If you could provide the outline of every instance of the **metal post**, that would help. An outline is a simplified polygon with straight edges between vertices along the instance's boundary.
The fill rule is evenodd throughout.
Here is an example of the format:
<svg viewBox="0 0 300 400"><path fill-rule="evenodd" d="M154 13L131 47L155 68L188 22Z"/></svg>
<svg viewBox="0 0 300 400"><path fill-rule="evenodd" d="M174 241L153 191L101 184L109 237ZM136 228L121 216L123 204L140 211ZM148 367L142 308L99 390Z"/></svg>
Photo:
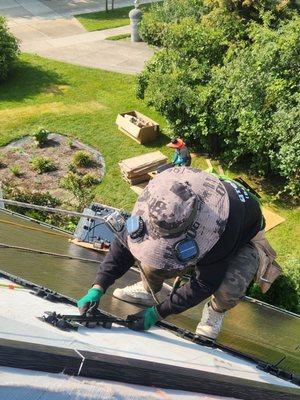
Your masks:
<svg viewBox="0 0 300 400"><path fill-rule="evenodd" d="M141 40L140 35L139 37L138 27L140 22L142 18L142 11L138 8L139 6L139 0L135 0L134 3L135 8L130 11L129 14L130 21L131 27L131 41L134 42L140 42Z"/></svg>
<svg viewBox="0 0 300 400"><path fill-rule="evenodd" d="M1 209L5 209L5 205L2 198L3 198L3 195L2 184L0 181L0 209L3 208Z"/></svg>

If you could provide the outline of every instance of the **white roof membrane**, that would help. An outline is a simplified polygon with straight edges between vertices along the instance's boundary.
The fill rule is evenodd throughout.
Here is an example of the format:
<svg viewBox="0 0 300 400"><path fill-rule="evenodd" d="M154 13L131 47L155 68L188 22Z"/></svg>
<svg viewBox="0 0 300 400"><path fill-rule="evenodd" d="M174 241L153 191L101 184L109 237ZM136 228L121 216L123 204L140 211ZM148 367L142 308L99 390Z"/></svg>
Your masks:
<svg viewBox="0 0 300 400"><path fill-rule="evenodd" d="M42 316L45 311L54 311L64 314L78 314L77 307L61 303L53 303L31 294L29 290L21 289L9 289L6 285L10 282L6 279L0 278L0 286L0 338L72 349L76 349L80 352L85 350L128 358L155 362L167 365L188 368L195 370L204 371L231 377L236 377L276 385L283 387L297 388L297 386L256 368L255 364L221 350L201 346L178 337L166 330L156 327L147 332L135 332L115 324L110 331L101 327L91 328L80 327L78 331L62 331L36 318Z"/></svg>

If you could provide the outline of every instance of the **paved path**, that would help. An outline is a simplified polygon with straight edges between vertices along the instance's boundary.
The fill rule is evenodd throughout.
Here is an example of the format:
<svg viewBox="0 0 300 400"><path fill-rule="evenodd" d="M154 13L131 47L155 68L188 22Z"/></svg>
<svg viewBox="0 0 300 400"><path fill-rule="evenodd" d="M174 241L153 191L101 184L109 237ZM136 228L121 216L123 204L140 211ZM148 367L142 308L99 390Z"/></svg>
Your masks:
<svg viewBox="0 0 300 400"><path fill-rule="evenodd" d="M111 71L133 74L142 70L145 62L154 52L144 43L131 43L130 40L114 41L105 40L106 37L130 32L130 27L128 26L102 31L87 32L73 15L105 9L105 0L0 0L0 15L5 15L8 20L8 25L13 34L21 40L21 50L25 52L34 53L45 57L80 65L104 69ZM132 1L116 1L116 6L132 5ZM149 0L143 2L151 2Z"/></svg>

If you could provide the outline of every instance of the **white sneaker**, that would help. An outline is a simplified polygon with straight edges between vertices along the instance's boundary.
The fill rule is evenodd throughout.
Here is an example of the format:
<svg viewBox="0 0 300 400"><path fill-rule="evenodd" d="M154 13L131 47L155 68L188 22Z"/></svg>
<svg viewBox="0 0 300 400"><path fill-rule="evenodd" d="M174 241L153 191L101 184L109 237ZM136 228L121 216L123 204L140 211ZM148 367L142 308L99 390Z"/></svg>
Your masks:
<svg viewBox="0 0 300 400"><path fill-rule="evenodd" d="M150 293L148 293L144 287L143 282L141 281L129 286L128 286L124 288L118 288L114 290L113 295L115 297L121 300L126 301L132 303L139 304L147 306L151 306L155 304L155 301Z"/></svg>
<svg viewBox="0 0 300 400"><path fill-rule="evenodd" d="M214 310L209 304L210 303L206 303L203 310L201 320L197 326L196 330L196 334L205 336L211 339L216 339L221 329L222 322L225 315L225 313L221 313Z"/></svg>

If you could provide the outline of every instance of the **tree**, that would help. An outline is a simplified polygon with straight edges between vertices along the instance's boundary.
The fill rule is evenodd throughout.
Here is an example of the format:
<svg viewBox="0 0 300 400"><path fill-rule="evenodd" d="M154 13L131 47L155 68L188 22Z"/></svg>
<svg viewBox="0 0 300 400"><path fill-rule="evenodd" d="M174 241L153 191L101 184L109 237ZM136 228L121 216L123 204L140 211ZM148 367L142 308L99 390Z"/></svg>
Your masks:
<svg viewBox="0 0 300 400"><path fill-rule="evenodd" d="M17 57L19 53L19 48L17 39L12 35L8 31L5 18L0 15L0 81L6 79L11 68Z"/></svg>
<svg viewBox="0 0 300 400"><path fill-rule="evenodd" d="M300 17L294 10L294 2L283 2L252 0L245 1L231 0L205 1L165 0L162 6L156 6L145 19L141 27L142 36L152 43L159 43L162 47L148 63L145 69L138 77L138 96L143 98L165 116L173 133L184 136L187 141L198 149L219 156L231 164L245 160L251 164L252 171L264 175L270 174L281 176L285 181L284 191L294 196L300 194L300 135L299 114L300 44L299 33ZM174 12L173 18L166 10L170 9L175 10L177 4L182 14ZM156 30L150 26L151 19L160 27Z"/></svg>

